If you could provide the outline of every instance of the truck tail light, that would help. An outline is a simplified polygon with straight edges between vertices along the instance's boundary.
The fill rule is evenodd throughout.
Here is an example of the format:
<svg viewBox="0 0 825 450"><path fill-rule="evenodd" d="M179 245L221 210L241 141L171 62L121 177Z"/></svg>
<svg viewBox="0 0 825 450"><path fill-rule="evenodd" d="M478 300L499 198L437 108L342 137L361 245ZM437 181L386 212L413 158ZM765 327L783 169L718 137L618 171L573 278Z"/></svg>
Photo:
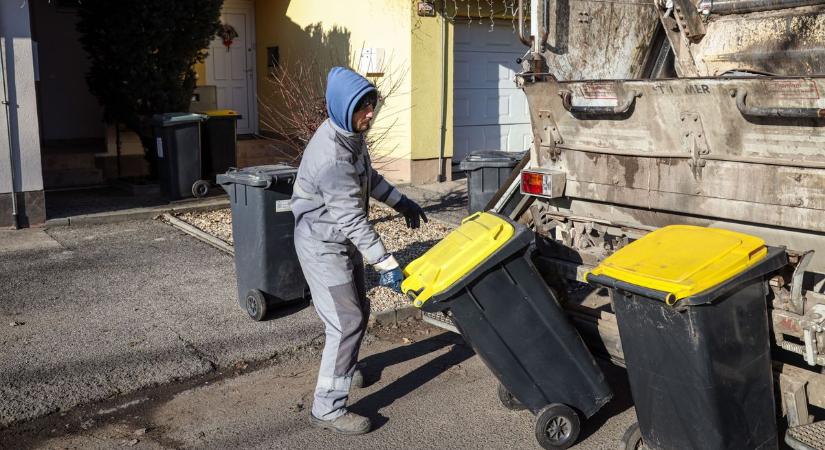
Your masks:
<svg viewBox="0 0 825 450"><path fill-rule="evenodd" d="M531 169L521 171L521 192L524 194L553 198L557 198L563 196L566 180L566 174L557 170L541 169Z"/></svg>
<svg viewBox="0 0 825 450"><path fill-rule="evenodd" d="M541 195L543 192L543 178L542 174L523 171L521 174L521 188L522 192L528 194Z"/></svg>

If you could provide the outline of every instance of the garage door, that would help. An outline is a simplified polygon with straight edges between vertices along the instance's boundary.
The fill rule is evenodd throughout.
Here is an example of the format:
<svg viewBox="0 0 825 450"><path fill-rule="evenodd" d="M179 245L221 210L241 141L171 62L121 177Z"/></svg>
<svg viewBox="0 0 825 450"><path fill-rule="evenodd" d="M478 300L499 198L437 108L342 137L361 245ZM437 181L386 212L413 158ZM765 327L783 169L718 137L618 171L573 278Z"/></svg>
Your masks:
<svg viewBox="0 0 825 450"><path fill-rule="evenodd" d="M509 22L497 23L492 32L488 22L484 24L456 23L455 30L454 74L454 163L460 162L470 151L485 149L512 151L520 151L528 149L532 141L529 113L525 94L515 85L514 74L521 69L515 61L528 50L518 40Z"/></svg>

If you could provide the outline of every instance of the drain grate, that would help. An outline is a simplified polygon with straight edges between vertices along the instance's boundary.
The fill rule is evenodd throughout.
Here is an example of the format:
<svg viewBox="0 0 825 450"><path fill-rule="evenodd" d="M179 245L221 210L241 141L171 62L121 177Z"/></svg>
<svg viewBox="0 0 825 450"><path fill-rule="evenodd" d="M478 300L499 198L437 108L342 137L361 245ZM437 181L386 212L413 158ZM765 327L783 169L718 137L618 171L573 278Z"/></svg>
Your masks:
<svg viewBox="0 0 825 450"><path fill-rule="evenodd" d="M825 421L822 421L791 428L787 431L786 438L786 443L796 450L825 450Z"/></svg>

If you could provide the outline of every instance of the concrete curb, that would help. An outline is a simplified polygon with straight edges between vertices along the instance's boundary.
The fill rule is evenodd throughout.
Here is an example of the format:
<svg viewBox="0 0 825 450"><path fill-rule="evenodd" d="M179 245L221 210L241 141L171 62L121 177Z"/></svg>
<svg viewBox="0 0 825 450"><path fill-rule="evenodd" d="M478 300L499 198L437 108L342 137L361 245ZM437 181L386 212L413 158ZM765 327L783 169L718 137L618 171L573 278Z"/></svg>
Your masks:
<svg viewBox="0 0 825 450"><path fill-rule="evenodd" d="M195 201L189 201L185 203L171 204L154 207L142 208L135 208L126 210L91 214L81 215L47 220L45 225L47 227L100 224L105 224L133 220L151 219L165 213L179 213L214 210L224 208L229 206L229 198L212 199Z"/></svg>
<svg viewBox="0 0 825 450"><path fill-rule="evenodd" d="M411 305L398 306L399 307L382 311L371 312L369 320L369 327L371 328L378 325L385 326L390 326L397 325L402 322L411 318L417 320L421 320L422 316L421 310Z"/></svg>
<svg viewBox="0 0 825 450"><path fill-rule="evenodd" d="M196 227L177 218L170 213L166 213L161 217L174 227L184 232L189 235L233 256L234 256L234 247L230 244L210 234L203 231Z"/></svg>

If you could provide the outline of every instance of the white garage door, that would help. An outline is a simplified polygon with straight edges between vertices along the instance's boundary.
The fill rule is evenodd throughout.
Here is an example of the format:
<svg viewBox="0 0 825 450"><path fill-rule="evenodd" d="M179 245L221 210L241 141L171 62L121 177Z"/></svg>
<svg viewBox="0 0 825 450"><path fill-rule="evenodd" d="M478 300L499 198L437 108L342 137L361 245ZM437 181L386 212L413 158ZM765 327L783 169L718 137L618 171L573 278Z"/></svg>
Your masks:
<svg viewBox="0 0 825 450"><path fill-rule="evenodd" d="M472 150L491 150L522 151L528 149L532 141L529 113L525 94L515 85L514 74L521 69L515 61L528 50L518 40L509 22L497 23L492 32L489 22L485 24L467 24L457 23L455 28L454 77L454 145L453 162L458 163Z"/></svg>

